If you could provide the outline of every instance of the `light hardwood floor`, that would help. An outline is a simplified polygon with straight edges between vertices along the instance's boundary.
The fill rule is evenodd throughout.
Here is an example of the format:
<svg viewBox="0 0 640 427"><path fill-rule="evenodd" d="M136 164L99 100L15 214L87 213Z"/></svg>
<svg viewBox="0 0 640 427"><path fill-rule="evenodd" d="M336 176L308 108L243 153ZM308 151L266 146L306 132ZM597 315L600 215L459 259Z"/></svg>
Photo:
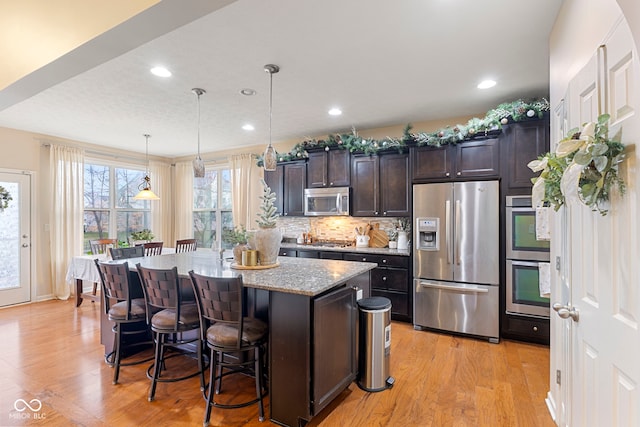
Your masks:
<svg viewBox="0 0 640 427"><path fill-rule="evenodd" d="M99 305L87 301L76 309L72 301L49 301L0 310L0 425L85 426L197 426L202 424L204 405L197 378L170 384L159 384L154 402L147 402L149 381L145 375L146 364L121 368L119 385L112 385L112 369L103 361L103 348L99 342ZM392 326L391 374L397 381L392 389L377 393L366 393L353 384L308 425L315 426L555 426L543 402L548 388L549 351L547 347L504 340L498 345L478 340L415 330L409 324L394 322ZM257 418L257 406L233 410L212 409L211 426L255 426L274 425L267 421L260 423ZM19 398L27 402L37 398L43 404L39 412L17 411L13 405ZM240 388L252 393L253 380L241 377ZM233 398L243 398L240 393L231 393ZM194 361L187 359L182 362L185 366Z"/></svg>

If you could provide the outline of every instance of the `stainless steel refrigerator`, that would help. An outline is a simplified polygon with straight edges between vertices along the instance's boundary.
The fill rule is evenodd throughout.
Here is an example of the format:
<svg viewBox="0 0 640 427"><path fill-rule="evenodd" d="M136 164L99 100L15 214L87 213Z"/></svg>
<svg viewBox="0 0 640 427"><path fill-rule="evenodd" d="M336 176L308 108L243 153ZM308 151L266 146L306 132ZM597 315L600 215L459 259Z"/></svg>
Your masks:
<svg viewBox="0 0 640 427"><path fill-rule="evenodd" d="M414 329L428 328L467 334L488 338L492 342L499 342L499 181L466 182L423 184L413 186L414 312Z"/></svg>

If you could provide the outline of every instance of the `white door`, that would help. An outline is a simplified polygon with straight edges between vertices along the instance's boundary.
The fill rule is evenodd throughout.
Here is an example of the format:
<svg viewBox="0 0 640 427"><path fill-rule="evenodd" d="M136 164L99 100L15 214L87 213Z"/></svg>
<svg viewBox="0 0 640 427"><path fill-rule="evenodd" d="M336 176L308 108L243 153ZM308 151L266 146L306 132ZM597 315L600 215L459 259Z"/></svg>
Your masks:
<svg viewBox="0 0 640 427"><path fill-rule="evenodd" d="M0 212L0 306L4 306L31 301L31 264L30 195L30 175L7 172L0 172L0 186L8 190L12 199L9 203L7 208Z"/></svg>
<svg viewBox="0 0 640 427"><path fill-rule="evenodd" d="M568 426L639 426L640 394L640 280L637 193L640 181L636 168L639 155L636 150L631 150L620 171L628 187L626 195L613 194L608 216L604 217L577 202L568 205L566 236L569 250L562 262L569 272L565 275L570 291L570 301L556 301L576 310L579 318L562 320L570 323L569 361L567 375L570 382ZM609 137L621 133L621 141L627 145L640 143L640 118L638 90L640 68L629 28L623 20L596 54L595 68L593 61L570 84L570 128L589 120L594 122L599 111L611 114Z"/></svg>

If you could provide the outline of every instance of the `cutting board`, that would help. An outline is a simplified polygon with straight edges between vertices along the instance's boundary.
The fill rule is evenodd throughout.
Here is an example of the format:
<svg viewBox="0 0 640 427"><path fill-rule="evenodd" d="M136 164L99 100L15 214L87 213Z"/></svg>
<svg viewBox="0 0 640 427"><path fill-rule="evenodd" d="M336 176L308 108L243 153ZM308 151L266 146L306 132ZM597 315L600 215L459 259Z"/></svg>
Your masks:
<svg viewBox="0 0 640 427"><path fill-rule="evenodd" d="M378 248L382 248L387 247L389 242L389 238L386 232L379 229L379 223L375 223L369 233L370 239L369 243L369 247Z"/></svg>

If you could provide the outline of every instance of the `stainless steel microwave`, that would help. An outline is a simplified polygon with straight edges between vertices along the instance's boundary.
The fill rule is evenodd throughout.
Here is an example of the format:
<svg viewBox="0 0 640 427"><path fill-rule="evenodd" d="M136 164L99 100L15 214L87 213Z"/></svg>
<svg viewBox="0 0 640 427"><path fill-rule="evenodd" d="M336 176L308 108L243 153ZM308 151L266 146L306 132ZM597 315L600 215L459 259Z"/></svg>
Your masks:
<svg viewBox="0 0 640 427"><path fill-rule="evenodd" d="M304 190L304 214L307 216L346 216L350 214L349 201L350 187L332 187L330 188L309 188Z"/></svg>

